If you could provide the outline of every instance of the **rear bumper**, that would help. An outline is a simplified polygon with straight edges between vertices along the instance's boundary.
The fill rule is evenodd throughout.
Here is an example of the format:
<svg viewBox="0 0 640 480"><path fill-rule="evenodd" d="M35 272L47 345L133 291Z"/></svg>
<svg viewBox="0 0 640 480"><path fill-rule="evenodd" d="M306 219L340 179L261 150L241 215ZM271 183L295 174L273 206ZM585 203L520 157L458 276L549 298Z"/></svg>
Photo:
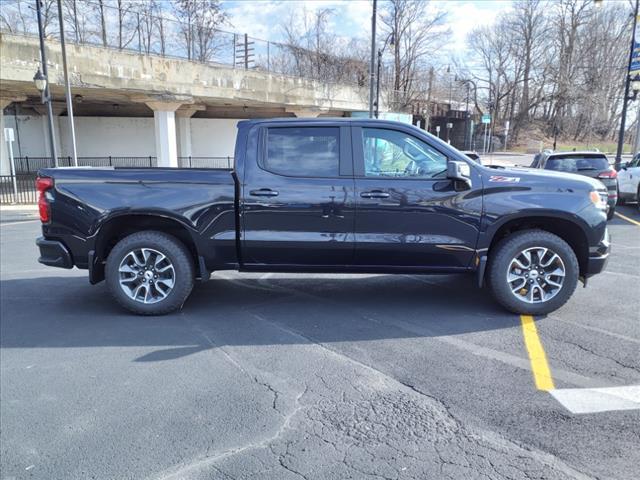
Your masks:
<svg viewBox="0 0 640 480"><path fill-rule="evenodd" d="M38 262L45 265L70 269L73 267L73 262L70 253L63 243L53 240L48 240L43 237L40 237L35 241L40 251L40 257L38 258Z"/></svg>
<svg viewBox="0 0 640 480"><path fill-rule="evenodd" d="M602 272L605 268L608 262L611 248L609 230L605 230L603 238L598 245L590 248L589 251L589 257L587 266L587 270L585 273L585 278Z"/></svg>

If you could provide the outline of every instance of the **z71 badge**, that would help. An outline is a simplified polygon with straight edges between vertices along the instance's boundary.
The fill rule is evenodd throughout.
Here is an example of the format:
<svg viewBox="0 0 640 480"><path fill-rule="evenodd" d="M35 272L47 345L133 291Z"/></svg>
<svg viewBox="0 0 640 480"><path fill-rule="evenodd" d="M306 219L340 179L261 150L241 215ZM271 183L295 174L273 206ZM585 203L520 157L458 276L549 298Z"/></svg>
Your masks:
<svg viewBox="0 0 640 480"><path fill-rule="evenodd" d="M511 183L516 183L520 181L520 177L499 176L490 176L489 181L490 182Z"/></svg>

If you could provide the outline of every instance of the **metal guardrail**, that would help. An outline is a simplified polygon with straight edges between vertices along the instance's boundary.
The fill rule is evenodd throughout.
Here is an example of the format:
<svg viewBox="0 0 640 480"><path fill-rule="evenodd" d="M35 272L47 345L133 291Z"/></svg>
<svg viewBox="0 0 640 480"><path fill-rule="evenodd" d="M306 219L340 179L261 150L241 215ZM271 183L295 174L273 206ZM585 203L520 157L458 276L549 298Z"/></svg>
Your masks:
<svg viewBox="0 0 640 480"><path fill-rule="evenodd" d="M0 204L32 204L37 202L37 193L35 187L36 174L39 169L51 167L51 157L30 157L14 157L16 169L15 181L17 192L14 192L14 175L0 175ZM78 157L79 167L104 167L139 168L157 168L157 160L155 156L136 157L104 156L106 157ZM207 157L178 157L179 168L204 168L227 169L233 168L233 157L229 156ZM59 167L73 167L73 161L71 157L58 157Z"/></svg>

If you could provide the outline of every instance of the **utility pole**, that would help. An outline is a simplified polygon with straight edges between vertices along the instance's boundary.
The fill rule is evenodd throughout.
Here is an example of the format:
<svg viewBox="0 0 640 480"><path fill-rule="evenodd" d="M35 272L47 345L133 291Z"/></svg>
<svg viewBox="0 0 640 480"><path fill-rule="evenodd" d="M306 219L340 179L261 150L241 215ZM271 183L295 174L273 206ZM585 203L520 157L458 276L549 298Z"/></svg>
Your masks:
<svg viewBox="0 0 640 480"><path fill-rule="evenodd" d="M36 6L39 35L40 51L42 68L42 72L47 81L43 94L47 105L47 109L49 141L52 160L52 165L57 168L58 165L57 153L54 133L53 114L50 91L50 82L48 76L47 62L44 41L44 35L41 8L41 0L36 0Z"/></svg>
<svg viewBox="0 0 640 480"><path fill-rule="evenodd" d="M370 77L369 86L369 118L373 118L374 114L373 104L374 102L374 87L375 65L376 37L376 29L377 7L377 0L373 0L372 15L371 42L371 54L369 72Z"/></svg>
<svg viewBox="0 0 640 480"><path fill-rule="evenodd" d="M635 42L636 42L635 34L639 4L639 0L635 0L635 5L633 21L632 34L628 65L625 75L625 84L621 117L620 131L619 131L615 162L615 169L619 170L621 165L624 140L624 136L626 123L627 108L631 78L630 75L633 58Z"/></svg>
<svg viewBox="0 0 640 480"><path fill-rule="evenodd" d="M67 117L69 122L72 152L74 166L78 166L74 117L73 110L73 104L71 94L71 89L67 61L65 40L63 14L62 11L62 0L58 0L58 10L60 31L63 66L65 81L65 88L67 111Z"/></svg>

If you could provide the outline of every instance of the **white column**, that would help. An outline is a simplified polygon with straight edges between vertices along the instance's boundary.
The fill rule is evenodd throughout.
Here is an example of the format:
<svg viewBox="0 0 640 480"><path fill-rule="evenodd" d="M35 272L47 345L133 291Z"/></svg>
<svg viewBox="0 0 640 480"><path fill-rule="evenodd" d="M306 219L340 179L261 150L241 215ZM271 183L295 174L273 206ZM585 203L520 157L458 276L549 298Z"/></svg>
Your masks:
<svg viewBox="0 0 640 480"><path fill-rule="evenodd" d="M165 102L161 102L147 102L147 104L154 112L155 137L156 153L158 167L178 167L176 136L176 125L175 112L179 107L181 103Z"/></svg>
<svg viewBox="0 0 640 480"><path fill-rule="evenodd" d="M299 118L313 118L317 117L322 114L328 112L328 109L315 108L293 107L288 107L284 110L289 113L294 113L295 116Z"/></svg>
<svg viewBox="0 0 640 480"><path fill-rule="evenodd" d="M9 175L11 171L10 161L8 147L4 139L4 130L5 126L4 117L4 110L8 105L12 103L26 100L26 97L0 97L0 175ZM14 143L14 150L16 145Z"/></svg>
<svg viewBox="0 0 640 480"><path fill-rule="evenodd" d="M188 157L192 156L192 145L191 122L191 117L198 111L204 110L207 108L203 105L196 105L191 104L187 105L184 105L176 111L177 131L177 148L179 157Z"/></svg>
<svg viewBox="0 0 640 480"><path fill-rule="evenodd" d="M8 106L12 102L8 99L0 98L0 175L10 175L10 165L9 160L8 147L4 139L4 108Z"/></svg>
<svg viewBox="0 0 640 480"><path fill-rule="evenodd" d="M179 157L188 157L192 156L191 127L191 116L183 116L176 113L177 127L177 148Z"/></svg>

